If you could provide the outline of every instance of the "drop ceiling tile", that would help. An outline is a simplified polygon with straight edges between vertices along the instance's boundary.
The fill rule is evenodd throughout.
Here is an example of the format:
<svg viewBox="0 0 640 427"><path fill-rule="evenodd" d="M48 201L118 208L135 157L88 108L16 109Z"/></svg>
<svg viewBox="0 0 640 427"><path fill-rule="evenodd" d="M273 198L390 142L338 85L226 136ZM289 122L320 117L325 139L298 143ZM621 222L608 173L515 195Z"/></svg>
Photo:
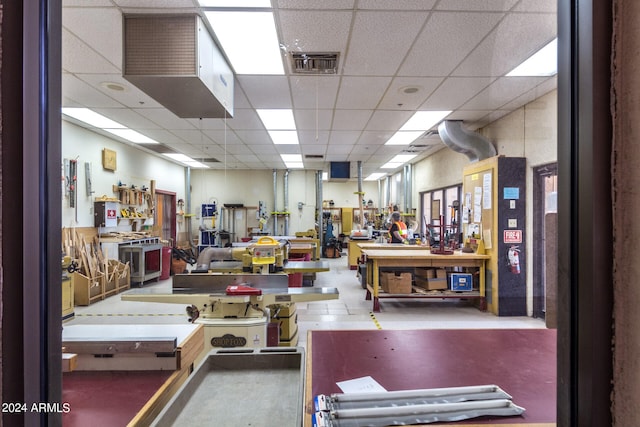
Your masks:
<svg viewBox="0 0 640 427"><path fill-rule="evenodd" d="M365 109L372 110L376 108L390 83L392 77L347 77L342 78L337 101L336 108L341 109Z"/></svg>
<svg viewBox="0 0 640 427"><path fill-rule="evenodd" d="M364 128L372 116L374 110L358 110L336 109L333 119L332 130L337 131L346 131L350 130L357 131Z"/></svg>
<svg viewBox="0 0 640 427"><path fill-rule="evenodd" d="M90 85L71 74L65 73L61 75L62 90L65 95L65 98L73 100L77 104L90 108L96 108L100 107L105 108L122 108L123 106L116 101Z"/></svg>
<svg viewBox="0 0 640 427"><path fill-rule="evenodd" d="M93 108L94 111L107 117L129 128L138 130L144 134L143 130L154 129L161 129L161 126L141 115L136 111L128 109L116 108L109 109L103 108Z"/></svg>
<svg viewBox="0 0 640 427"><path fill-rule="evenodd" d="M326 76L312 75L301 76L297 75L290 77L290 83L294 108L301 108L313 109L317 108L322 109L333 108L335 104L338 90L339 78L337 75Z"/></svg>
<svg viewBox="0 0 640 427"><path fill-rule="evenodd" d="M96 73L103 74L107 73L120 74L120 69L116 65L110 62L103 56L93 50L85 43L67 30L63 28L62 33L62 69L71 73Z"/></svg>
<svg viewBox="0 0 640 427"><path fill-rule="evenodd" d="M296 109L294 113L296 128L299 130L327 130L331 129L333 111L326 109L315 111L317 110L303 109Z"/></svg>
<svg viewBox="0 0 640 427"><path fill-rule="evenodd" d="M247 146L250 151L260 156L262 159L264 155L277 155L277 150L276 150L274 145L272 144L248 144Z"/></svg>
<svg viewBox="0 0 640 427"><path fill-rule="evenodd" d="M330 135L328 151L330 152L334 146L341 145L352 145L356 143L362 132L360 131L332 131Z"/></svg>
<svg viewBox="0 0 640 427"><path fill-rule="evenodd" d="M84 7L82 8L67 8L62 15L62 24L65 29L80 39L91 49L114 66L120 69L122 61L122 16L119 10L113 7L107 8L94 8Z"/></svg>
<svg viewBox="0 0 640 427"><path fill-rule="evenodd" d="M355 0L324 0L320 2L316 0L277 0L277 7L284 9L353 9Z"/></svg>
<svg viewBox="0 0 640 427"><path fill-rule="evenodd" d="M187 130L173 130L171 133L185 142L200 147L214 144L214 142L208 137L204 131L192 129Z"/></svg>
<svg viewBox="0 0 640 427"><path fill-rule="evenodd" d="M456 69L453 75L458 76L503 76L553 39L556 35L556 19L554 14L513 13L506 16L500 24ZM535 33L537 37L530 37Z"/></svg>
<svg viewBox="0 0 640 427"><path fill-rule="evenodd" d="M395 132L413 115L414 111L376 110L374 113L365 129L367 131L388 131Z"/></svg>
<svg viewBox="0 0 640 427"><path fill-rule="evenodd" d="M257 108L291 108L292 106L288 81L286 76L255 76L243 75L238 77L239 82L252 107Z"/></svg>
<svg viewBox="0 0 640 427"><path fill-rule="evenodd" d="M420 107L420 109L426 110L430 109L435 110L454 110L458 108L483 90L495 80L495 78L481 77L468 78L458 77L449 77L438 87Z"/></svg>
<svg viewBox="0 0 640 427"><path fill-rule="evenodd" d="M233 156L235 156L237 160L246 164L248 162L259 163L260 161L258 157L254 154L236 154Z"/></svg>
<svg viewBox="0 0 640 427"><path fill-rule="evenodd" d="M321 131L317 132L313 130L299 130L298 132L299 142L301 147L305 146L309 146L320 145L325 148L327 144L329 136L329 131Z"/></svg>
<svg viewBox="0 0 640 427"><path fill-rule="evenodd" d="M499 79L468 102L462 107L465 109L474 109L478 110L483 109L499 109L515 99L521 94L530 90L542 82L546 78L526 77L505 77Z"/></svg>
<svg viewBox="0 0 640 427"><path fill-rule="evenodd" d="M111 74L93 73L87 74L79 73L75 73L76 77L89 84L103 93L107 96L130 108L163 108L158 102L129 82L122 77L120 72ZM117 90L113 87L118 87L123 90Z"/></svg>
<svg viewBox="0 0 640 427"><path fill-rule="evenodd" d="M235 144L243 144L239 137L235 134L235 132L215 130L204 130L203 133L207 136L213 141L221 146L225 146L229 147Z"/></svg>
<svg viewBox="0 0 640 427"><path fill-rule="evenodd" d="M343 71L344 75L369 75L386 76L393 75L397 72L411 45L421 29L429 13L423 12L373 12L365 11L356 13L356 18L353 26L348 55L344 62Z"/></svg>
<svg viewBox="0 0 640 427"><path fill-rule="evenodd" d="M182 144L186 142L168 130L162 129L145 129L144 132L145 135L161 143L168 145L177 144Z"/></svg>
<svg viewBox="0 0 640 427"><path fill-rule="evenodd" d="M167 129L173 130L180 129L194 129L194 126L188 121L178 117L173 113L163 108L139 108L134 110L141 115Z"/></svg>
<svg viewBox="0 0 640 427"><path fill-rule="evenodd" d="M557 0L521 0L518 4L512 11L519 12L538 12L557 13Z"/></svg>
<svg viewBox="0 0 640 427"><path fill-rule="evenodd" d="M441 10L464 11L507 11L513 7L517 2L519 0L486 0L480 1L458 0L441 0L435 9Z"/></svg>
<svg viewBox="0 0 640 427"><path fill-rule="evenodd" d="M333 10L315 11L303 10L305 11L280 10L278 14L282 35L282 49L287 53L286 60L287 64L286 68L290 70L291 58L289 52L304 52L308 53L319 52L339 52L343 54L346 52L346 41L348 40L352 16L352 11L339 11Z"/></svg>
<svg viewBox="0 0 640 427"><path fill-rule="evenodd" d="M436 2L435 0L395 0L391 1L369 0L359 0L358 5L358 9L387 10L421 10L426 11L431 10Z"/></svg>
<svg viewBox="0 0 640 427"><path fill-rule="evenodd" d="M62 3L63 9L63 13L67 13L65 8L77 6L86 7L114 6L111 0L63 0Z"/></svg>
<svg viewBox="0 0 640 427"><path fill-rule="evenodd" d="M249 145L273 145L273 144L269 135L266 130L239 130L234 132L240 140Z"/></svg>
<svg viewBox="0 0 640 427"><path fill-rule="evenodd" d="M439 77L435 78L415 77L395 77L392 82L380 103L379 108L389 110L393 109L402 110L416 110L438 86L444 80Z"/></svg>
<svg viewBox="0 0 640 427"><path fill-rule="evenodd" d="M227 125L224 119L200 118L202 119L184 119L188 122L196 129L219 130L224 130ZM233 119L227 119L228 122Z"/></svg>
<svg viewBox="0 0 640 427"><path fill-rule="evenodd" d="M121 7L136 8L149 8L154 9L165 8L169 8L173 9L178 8L194 8L194 0L113 0L114 3Z"/></svg>
<svg viewBox="0 0 640 427"><path fill-rule="evenodd" d="M236 109L234 115L233 119L227 119L226 124L229 128L234 129L243 129L260 130L264 130L264 126L262 122L256 112L252 109Z"/></svg>
<svg viewBox="0 0 640 427"><path fill-rule="evenodd" d="M437 12L432 14L424 29L416 41L397 74L403 76L448 76L469 54L477 45L499 22L505 15L501 13L489 13Z"/></svg>
<svg viewBox="0 0 640 427"><path fill-rule="evenodd" d="M395 130L391 131L364 131L358 141L358 144L363 145L379 146L385 144L391 137L395 132Z"/></svg>

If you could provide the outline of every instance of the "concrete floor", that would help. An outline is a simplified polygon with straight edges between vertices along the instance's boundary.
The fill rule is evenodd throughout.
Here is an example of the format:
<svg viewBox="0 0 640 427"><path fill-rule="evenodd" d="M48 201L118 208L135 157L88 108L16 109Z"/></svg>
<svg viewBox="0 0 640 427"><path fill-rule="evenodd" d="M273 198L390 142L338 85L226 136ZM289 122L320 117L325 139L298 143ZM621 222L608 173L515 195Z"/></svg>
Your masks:
<svg viewBox="0 0 640 427"><path fill-rule="evenodd" d="M341 258L323 259L329 263L331 271L318 273L314 287L337 287L340 294L339 299L306 303L297 303L299 334L299 346L305 347L308 330L373 329L490 329L513 328L546 328L543 320L526 317L499 317L487 312L482 312L467 302L452 300L402 299L381 299L381 312L372 313L372 302L365 300L365 292L355 271L348 268L346 250ZM63 325L86 324L185 324L187 320L184 304L149 303L122 301L119 294L85 307L76 306L74 317ZM171 292L172 278L158 282L152 281L145 284L143 288Z"/></svg>

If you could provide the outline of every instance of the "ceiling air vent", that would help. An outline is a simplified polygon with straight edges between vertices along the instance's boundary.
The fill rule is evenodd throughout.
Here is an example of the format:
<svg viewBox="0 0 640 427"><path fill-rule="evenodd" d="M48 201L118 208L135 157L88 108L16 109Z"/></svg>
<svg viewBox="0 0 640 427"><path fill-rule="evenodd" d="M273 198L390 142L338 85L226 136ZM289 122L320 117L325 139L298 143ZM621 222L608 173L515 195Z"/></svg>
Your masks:
<svg viewBox="0 0 640 427"><path fill-rule="evenodd" d="M303 158L308 159L322 159L325 157L322 155L311 154L307 154L303 156L305 157Z"/></svg>
<svg viewBox="0 0 640 427"><path fill-rule="evenodd" d="M176 153L176 151L171 148L161 144L150 144L140 143L135 145L140 146L160 154L172 153Z"/></svg>
<svg viewBox="0 0 640 427"><path fill-rule="evenodd" d="M313 53L291 52L292 69L293 73L306 74L336 74L337 72L339 53Z"/></svg>

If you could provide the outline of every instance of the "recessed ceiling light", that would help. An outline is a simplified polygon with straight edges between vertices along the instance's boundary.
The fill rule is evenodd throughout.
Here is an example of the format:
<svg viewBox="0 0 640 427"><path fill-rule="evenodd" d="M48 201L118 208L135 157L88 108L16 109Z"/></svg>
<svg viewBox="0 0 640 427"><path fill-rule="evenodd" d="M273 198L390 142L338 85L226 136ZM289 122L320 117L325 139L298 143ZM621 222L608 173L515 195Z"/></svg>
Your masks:
<svg viewBox="0 0 640 427"><path fill-rule="evenodd" d="M419 87L413 86L409 86L401 88L401 91L406 94L412 94L417 93L420 89Z"/></svg>
<svg viewBox="0 0 640 427"><path fill-rule="evenodd" d="M284 70L280 49L280 45L277 35L274 18L272 12L250 11L205 11L205 15L236 73L241 74L272 75L284 75Z"/></svg>
<svg viewBox="0 0 640 427"><path fill-rule="evenodd" d="M118 136L131 142L138 143L153 144L157 144L158 142L150 138L143 135L138 132L131 129L114 129L104 128L104 130Z"/></svg>
<svg viewBox="0 0 640 427"><path fill-rule="evenodd" d="M76 119L92 126L99 128L122 129L126 127L106 117L87 108L64 107L61 110L63 114Z"/></svg>
<svg viewBox="0 0 640 427"><path fill-rule="evenodd" d="M118 91L121 92L126 90L126 87L119 83L111 82L103 82L99 84L104 88L114 91Z"/></svg>
<svg viewBox="0 0 640 427"><path fill-rule="evenodd" d="M451 113L451 111L417 111L400 129L400 131L420 131L425 132L438 123L445 117Z"/></svg>
<svg viewBox="0 0 640 427"><path fill-rule="evenodd" d="M374 181L379 179L387 175L386 173L373 173L364 179L366 181Z"/></svg>
<svg viewBox="0 0 640 427"><path fill-rule="evenodd" d="M297 133L296 131L276 131L270 130L268 132L274 144L279 145L295 145L299 144Z"/></svg>
<svg viewBox="0 0 640 427"><path fill-rule="evenodd" d="M271 130L296 130L295 122L292 110L288 109L257 109L256 111L258 114L266 129Z"/></svg>
<svg viewBox="0 0 640 427"><path fill-rule="evenodd" d="M507 77L526 76L551 76L557 74L557 37L506 75Z"/></svg>

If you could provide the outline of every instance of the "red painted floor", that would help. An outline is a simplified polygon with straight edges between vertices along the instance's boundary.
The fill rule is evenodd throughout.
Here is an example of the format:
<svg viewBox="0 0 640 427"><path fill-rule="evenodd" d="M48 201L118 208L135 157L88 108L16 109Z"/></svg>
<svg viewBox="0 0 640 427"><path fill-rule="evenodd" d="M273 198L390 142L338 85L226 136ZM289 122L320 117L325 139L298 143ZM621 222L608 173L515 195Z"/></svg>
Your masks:
<svg viewBox="0 0 640 427"><path fill-rule="evenodd" d="M63 402L70 403L70 412L63 414L63 427L114 427L125 426L173 373L173 371L78 371L63 374Z"/></svg>

